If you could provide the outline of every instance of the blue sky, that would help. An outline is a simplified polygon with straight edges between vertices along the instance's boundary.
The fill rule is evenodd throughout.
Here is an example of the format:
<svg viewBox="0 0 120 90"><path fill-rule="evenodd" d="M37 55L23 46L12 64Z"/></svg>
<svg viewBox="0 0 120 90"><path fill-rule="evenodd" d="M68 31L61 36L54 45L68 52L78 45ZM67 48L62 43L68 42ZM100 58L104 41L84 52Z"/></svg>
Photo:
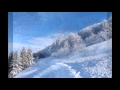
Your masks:
<svg viewBox="0 0 120 90"><path fill-rule="evenodd" d="M65 34L71 32L79 32L79 31L87 26L91 25L95 23L100 22L104 19L107 19L108 15L108 13L106 12L15 12L11 13L8 13L8 23L9 45L12 45L13 42L13 48L15 50L20 50L24 45L24 47L33 49L34 53L35 52L44 48L53 43L60 35ZM12 36L13 34L13 37ZM13 38L13 41L12 40Z"/></svg>

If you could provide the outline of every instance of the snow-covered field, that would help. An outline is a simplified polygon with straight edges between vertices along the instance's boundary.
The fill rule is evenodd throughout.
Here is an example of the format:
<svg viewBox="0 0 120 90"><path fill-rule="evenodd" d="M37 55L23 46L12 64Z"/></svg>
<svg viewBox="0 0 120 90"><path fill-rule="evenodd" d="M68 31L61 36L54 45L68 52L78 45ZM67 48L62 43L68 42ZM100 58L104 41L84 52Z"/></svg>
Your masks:
<svg viewBox="0 0 120 90"><path fill-rule="evenodd" d="M14 78L112 78L112 39L109 39L109 40L99 43L86 47L83 51L79 52L77 52L68 56L59 58L57 57L49 57L37 60L35 65L32 66L24 70L15 76Z"/></svg>

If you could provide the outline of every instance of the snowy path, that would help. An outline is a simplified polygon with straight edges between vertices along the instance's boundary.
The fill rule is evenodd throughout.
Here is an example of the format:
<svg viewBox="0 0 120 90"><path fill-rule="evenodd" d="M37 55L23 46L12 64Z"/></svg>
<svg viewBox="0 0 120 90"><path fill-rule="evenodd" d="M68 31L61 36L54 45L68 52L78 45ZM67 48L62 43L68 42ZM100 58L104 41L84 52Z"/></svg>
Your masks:
<svg viewBox="0 0 120 90"><path fill-rule="evenodd" d="M40 59L35 65L30 67L18 74L15 78L97 78L111 78L112 76L112 45L112 39L109 40L101 43L99 43L88 47L87 46L85 50L80 53L77 53L73 55L68 56L70 57L63 58L47 57L49 58Z"/></svg>

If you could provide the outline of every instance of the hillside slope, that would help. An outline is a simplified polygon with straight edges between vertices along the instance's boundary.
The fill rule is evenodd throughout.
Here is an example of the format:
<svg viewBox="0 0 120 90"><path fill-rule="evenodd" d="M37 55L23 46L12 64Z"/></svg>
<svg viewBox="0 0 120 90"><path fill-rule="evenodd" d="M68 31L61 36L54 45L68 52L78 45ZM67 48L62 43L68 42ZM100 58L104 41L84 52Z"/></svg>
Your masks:
<svg viewBox="0 0 120 90"><path fill-rule="evenodd" d="M79 52L77 52L73 54L71 54L66 57L56 57L52 56L37 60L35 65L28 68L21 72L16 76L13 78L111 78L112 76L112 39L109 39L109 40L99 43L86 47L85 48L85 49Z"/></svg>
<svg viewBox="0 0 120 90"><path fill-rule="evenodd" d="M34 53L34 57L42 58L50 56L66 56L70 54L72 52L76 51L80 51L86 47L94 44L102 42L108 40L112 38L112 17L111 17L107 20L103 20L102 22L98 23L95 24L87 27L81 30L77 33L72 33L74 32L69 33L68 36L62 35L64 36L62 36L58 39L51 45L40 51L36 53Z"/></svg>

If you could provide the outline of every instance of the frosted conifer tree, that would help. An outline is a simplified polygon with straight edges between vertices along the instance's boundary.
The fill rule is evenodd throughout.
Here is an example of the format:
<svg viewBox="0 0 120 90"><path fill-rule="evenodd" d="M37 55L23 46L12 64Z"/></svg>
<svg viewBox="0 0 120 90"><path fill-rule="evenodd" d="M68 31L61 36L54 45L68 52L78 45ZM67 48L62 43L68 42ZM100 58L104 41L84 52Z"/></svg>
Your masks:
<svg viewBox="0 0 120 90"><path fill-rule="evenodd" d="M69 37L68 35L68 40L71 50L77 50L75 49L80 50L82 50L85 46L86 48L86 45L84 41L81 37L82 36L80 36L76 33L70 33Z"/></svg>
<svg viewBox="0 0 120 90"><path fill-rule="evenodd" d="M19 60L18 53L17 50L14 54L14 61L15 67L14 65L16 73L20 73L18 72L22 71L23 67L22 68Z"/></svg>
<svg viewBox="0 0 120 90"><path fill-rule="evenodd" d="M11 60L8 65L9 65L8 69L9 67L9 72L8 75L9 73L8 77L11 78L12 78L21 71L22 71L22 67L21 69L19 62L18 52L16 51L14 52L12 52L9 57L10 61Z"/></svg>
<svg viewBox="0 0 120 90"><path fill-rule="evenodd" d="M18 67L19 69L18 65L18 61L19 63L18 58L18 52L16 50L13 55L13 66L12 73L14 77L18 72Z"/></svg>
<svg viewBox="0 0 120 90"><path fill-rule="evenodd" d="M11 72L13 68L13 53L15 52L12 51L9 56L8 59L8 78L12 78L13 76L11 73Z"/></svg>
<svg viewBox="0 0 120 90"><path fill-rule="evenodd" d="M22 65L23 68L25 69L27 66L27 54L25 48L23 46L23 48L20 55L20 61Z"/></svg>
<svg viewBox="0 0 120 90"><path fill-rule="evenodd" d="M30 66L34 64L33 60L34 58L33 59L33 54L31 49L28 49L27 54L27 61L28 59L27 65Z"/></svg>

